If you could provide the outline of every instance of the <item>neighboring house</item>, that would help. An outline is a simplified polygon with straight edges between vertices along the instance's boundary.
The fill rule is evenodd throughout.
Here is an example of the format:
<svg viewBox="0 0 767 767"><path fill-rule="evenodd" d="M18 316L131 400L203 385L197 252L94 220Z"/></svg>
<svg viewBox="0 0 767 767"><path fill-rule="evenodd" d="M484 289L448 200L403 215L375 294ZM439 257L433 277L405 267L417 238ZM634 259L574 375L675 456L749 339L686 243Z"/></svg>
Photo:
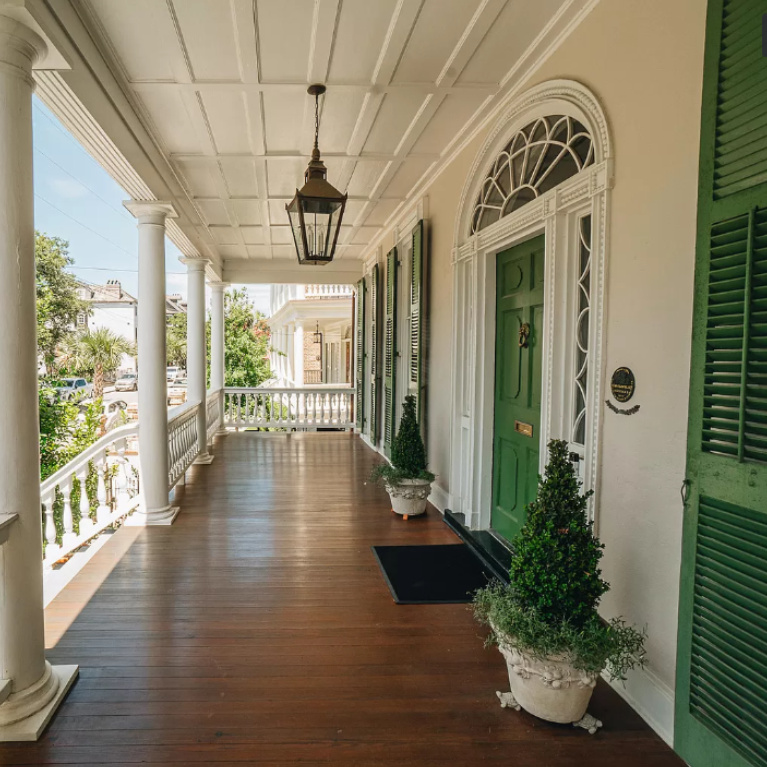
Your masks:
<svg viewBox="0 0 767 767"><path fill-rule="evenodd" d="M117 335L121 336L133 344L137 344L138 308L138 299L128 293L123 289L119 280L109 279L104 286L80 282L77 295L91 304L91 314L81 313L77 320L77 329L86 329L107 328ZM124 355L117 374L136 371L136 357Z"/></svg>
<svg viewBox="0 0 767 767"><path fill-rule="evenodd" d="M352 341L353 329L352 316L353 290L351 285L289 285L277 284L270 287L271 315L269 321L272 343L271 367L278 386L308 386L320 384L352 384Z"/></svg>
<svg viewBox="0 0 767 767"><path fill-rule="evenodd" d="M77 329L93 329L105 327L134 344L138 342L138 299L125 291L119 280L111 279L102 285L80 282L78 288L78 296L91 304L91 314L82 313L77 320ZM166 295L166 312L168 316L186 312L187 302L178 294ZM124 355L117 374L137 371L137 359L129 355Z"/></svg>
<svg viewBox="0 0 767 767"><path fill-rule="evenodd" d="M186 313L187 309L187 303L180 294L171 294L166 296L166 315L170 316L181 313Z"/></svg>

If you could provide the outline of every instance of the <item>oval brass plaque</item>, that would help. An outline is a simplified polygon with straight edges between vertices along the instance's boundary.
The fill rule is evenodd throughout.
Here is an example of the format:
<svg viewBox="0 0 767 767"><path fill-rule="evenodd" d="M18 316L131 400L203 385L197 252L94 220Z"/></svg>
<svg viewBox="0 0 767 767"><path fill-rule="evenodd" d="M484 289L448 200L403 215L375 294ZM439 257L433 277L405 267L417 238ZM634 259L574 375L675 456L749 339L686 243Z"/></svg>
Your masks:
<svg viewBox="0 0 767 767"><path fill-rule="evenodd" d="M624 403L630 400L634 396L636 382L633 372L628 367L619 367L613 372L611 380L611 391L614 398L620 403Z"/></svg>

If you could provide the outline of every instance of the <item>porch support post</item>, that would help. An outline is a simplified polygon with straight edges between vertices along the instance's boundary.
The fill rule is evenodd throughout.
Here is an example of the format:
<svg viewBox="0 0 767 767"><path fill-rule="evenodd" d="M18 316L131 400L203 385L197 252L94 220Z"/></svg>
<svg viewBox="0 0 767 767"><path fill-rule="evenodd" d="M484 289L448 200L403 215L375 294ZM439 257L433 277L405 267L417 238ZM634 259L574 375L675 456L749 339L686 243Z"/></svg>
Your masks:
<svg viewBox="0 0 767 767"><path fill-rule="evenodd" d="M3 395L0 399L0 606L0 741L36 740L78 674L78 666L52 667L45 658L39 444L33 191L32 98L33 87L32 66L45 52L45 43L27 26L6 14L0 2L0 194L0 274L0 358L4 367Z"/></svg>
<svg viewBox="0 0 767 767"><path fill-rule="evenodd" d="M207 259L193 258L182 258L181 260L187 267L187 375L189 400L201 403L197 415L197 429L199 454L195 460L195 464L210 464L214 460L207 450L207 410L206 406L207 394L207 363L205 329L205 268L208 263Z"/></svg>
<svg viewBox="0 0 767 767"><path fill-rule="evenodd" d="M294 358L293 365L295 385L301 388L304 384L304 329L302 321L298 321L295 325L294 338Z"/></svg>
<svg viewBox="0 0 767 767"><path fill-rule="evenodd" d="M289 323L286 327L287 338L286 349L287 354L286 359L286 366L285 377L287 381L294 385L296 384L294 373L294 359L295 337L295 323Z"/></svg>
<svg viewBox="0 0 767 767"><path fill-rule="evenodd" d="M225 385L225 335L224 312L224 295L227 284L222 282L209 282L211 290L211 390L224 390ZM222 391L219 401L219 413L220 425L218 434L227 434L224 424L224 397Z"/></svg>
<svg viewBox="0 0 767 767"><path fill-rule="evenodd" d="M138 275L139 297L138 346L139 386L138 394L139 414L139 456L141 488L143 503L130 520L133 525L171 525L179 510L169 503L168 472L168 435L166 329L165 224L167 217L176 217L171 203L154 201L130 201L123 204L138 220Z"/></svg>

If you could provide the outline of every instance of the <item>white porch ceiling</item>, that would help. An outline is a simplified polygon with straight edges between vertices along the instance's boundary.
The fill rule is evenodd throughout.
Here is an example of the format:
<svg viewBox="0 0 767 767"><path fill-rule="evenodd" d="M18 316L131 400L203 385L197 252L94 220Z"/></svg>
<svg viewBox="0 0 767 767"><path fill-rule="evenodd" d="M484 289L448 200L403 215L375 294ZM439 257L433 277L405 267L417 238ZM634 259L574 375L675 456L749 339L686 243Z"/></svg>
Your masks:
<svg viewBox="0 0 767 767"><path fill-rule="evenodd" d="M313 100L305 93L308 83L325 82L329 91L321 101L320 145L331 183L350 194L337 259L356 259L419 182L459 141L500 96L521 59L570 0L212 0L83 0L76 6L102 52L196 212L188 234L219 262L278 261L295 257L284 206L301 184L313 137Z"/></svg>

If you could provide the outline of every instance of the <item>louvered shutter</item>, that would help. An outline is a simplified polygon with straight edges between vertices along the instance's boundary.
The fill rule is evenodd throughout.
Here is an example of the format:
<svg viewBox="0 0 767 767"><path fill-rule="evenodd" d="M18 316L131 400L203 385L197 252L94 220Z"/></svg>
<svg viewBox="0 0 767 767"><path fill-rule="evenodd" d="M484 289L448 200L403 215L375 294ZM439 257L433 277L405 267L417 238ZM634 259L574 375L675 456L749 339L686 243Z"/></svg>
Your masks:
<svg viewBox="0 0 767 767"><path fill-rule="evenodd" d="M357 282L356 303L356 343L355 366L355 422L358 432L362 431L364 424L364 373L365 339L364 313L365 309L365 283L364 279Z"/></svg>
<svg viewBox="0 0 767 767"><path fill-rule="evenodd" d="M767 13L767 0L711 0L708 13L702 125L695 297L687 471L690 492L685 511L680 608L675 737L675 748L692 767L767 767L767 736L762 718L767 705L767 541L767 225L767 59L761 56L762 14Z"/></svg>
<svg viewBox="0 0 767 767"><path fill-rule="evenodd" d="M387 255L385 302L384 337L384 426L383 430L385 455L390 456L392 443L395 433L396 359L397 349L396 337L397 331L397 249L393 248Z"/></svg>
<svg viewBox="0 0 767 767"><path fill-rule="evenodd" d="M377 445L380 436L379 421L379 379L380 375L379 358L380 353L378 337L379 317L380 270L378 264L375 264L370 277L371 284L370 297L371 339L369 355L370 397L370 420L368 426L368 433L372 444Z"/></svg>
<svg viewBox="0 0 767 767"><path fill-rule="evenodd" d="M408 393L416 397L416 411L419 422L423 426L422 393L422 347L424 318L423 313L423 284L424 262L423 243L424 235L423 222L419 221L412 233L412 251L410 285L410 340L408 374Z"/></svg>

